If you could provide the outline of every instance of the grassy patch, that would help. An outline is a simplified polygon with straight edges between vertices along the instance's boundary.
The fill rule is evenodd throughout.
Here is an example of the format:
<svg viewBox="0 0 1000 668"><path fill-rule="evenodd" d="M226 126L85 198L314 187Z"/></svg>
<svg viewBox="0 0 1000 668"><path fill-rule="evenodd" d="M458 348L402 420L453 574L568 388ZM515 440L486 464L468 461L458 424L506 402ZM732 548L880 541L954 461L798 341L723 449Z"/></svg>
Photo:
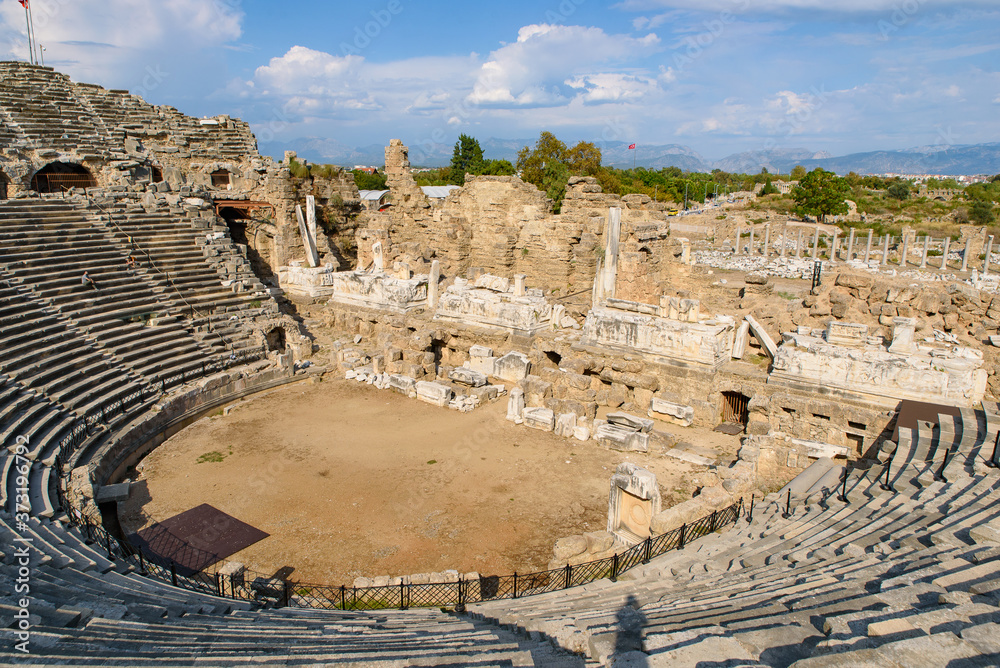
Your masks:
<svg viewBox="0 0 1000 668"><path fill-rule="evenodd" d="M220 463L224 460L226 455L217 451L212 451L204 453L198 457L196 463Z"/></svg>
<svg viewBox="0 0 1000 668"><path fill-rule="evenodd" d="M433 460L433 459L427 462L428 465L432 465L437 463L437 460Z"/></svg>

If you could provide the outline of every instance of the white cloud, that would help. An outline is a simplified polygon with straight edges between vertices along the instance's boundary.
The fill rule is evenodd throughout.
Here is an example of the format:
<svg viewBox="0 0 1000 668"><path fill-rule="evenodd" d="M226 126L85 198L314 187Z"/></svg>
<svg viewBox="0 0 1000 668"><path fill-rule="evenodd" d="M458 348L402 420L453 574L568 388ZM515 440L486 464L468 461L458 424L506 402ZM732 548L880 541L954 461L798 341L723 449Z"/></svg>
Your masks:
<svg viewBox="0 0 1000 668"><path fill-rule="evenodd" d="M169 76L175 62L188 58L207 48L219 47L240 39L244 15L237 2L194 0L102 0L98 2L82 2L70 0L31 0L37 42L45 47L44 60L79 81L98 82L108 86L147 89L152 82L162 84L161 76ZM19 3L5 2L0 5L0 44L7 43L6 54L0 46L0 57L29 60L23 10ZM151 79L149 72L160 73Z"/></svg>
<svg viewBox="0 0 1000 668"><path fill-rule="evenodd" d="M712 12L751 13L759 14L763 13L797 11L817 11L840 14L891 12L901 9L904 3L899 0L825 0L626 0L617 6L628 11L651 11L659 9L670 9ZM964 8L970 5L995 6L995 0L911 0L906 6L913 6L911 14L927 8Z"/></svg>
<svg viewBox="0 0 1000 668"><path fill-rule="evenodd" d="M596 70L609 64L642 57L659 50L660 40L653 32L641 38L619 35L609 35L599 28L591 27L536 24L520 28L517 41L492 52L487 62L483 63L472 91L467 98L470 103L478 105L515 106L540 106L565 104L573 97L574 91L564 89L567 79L583 76L609 76ZM582 85L575 88L592 89ZM600 94L611 94L609 89Z"/></svg>

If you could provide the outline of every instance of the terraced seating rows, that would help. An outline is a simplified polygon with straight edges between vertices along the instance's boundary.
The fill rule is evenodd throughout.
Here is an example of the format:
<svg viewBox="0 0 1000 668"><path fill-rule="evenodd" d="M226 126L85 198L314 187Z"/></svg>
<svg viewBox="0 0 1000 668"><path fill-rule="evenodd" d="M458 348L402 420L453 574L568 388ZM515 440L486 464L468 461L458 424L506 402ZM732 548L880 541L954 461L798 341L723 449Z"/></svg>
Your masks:
<svg viewBox="0 0 1000 668"><path fill-rule="evenodd" d="M80 531L59 521L32 519L19 526L10 515L0 513L0 540L4 546L13 546L18 537L29 538L35 554L31 576L32 593L30 655L15 657L19 665L45 664L146 666L202 665L209 666L350 664L379 665L544 666L563 667L593 665L542 642L522 639L509 633L438 610L363 612L258 609L247 603L171 587L109 561L98 544L88 544ZM11 547L3 547L3 577L16 578L17 567ZM0 601L4 615L15 615L18 605L15 596L4 596Z"/></svg>
<svg viewBox="0 0 1000 668"><path fill-rule="evenodd" d="M882 466L853 474L848 481L848 505L827 494L819 503L798 506L791 517L782 517L786 497L775 493L749 524L679 553L670 553L612 583L604 581L582 588L519 601L479 604L469 608L473 615L515 629L544 634L566 647L589 654L595 660L642 666L747 665L797 666L882 665L944 665L953 659L974 657L968 665L995 665L1000 650L995 633L1000 617L1000 509L996 502L1000 472L971 473L958 465L947 479L928 480L918 462L928 451L907 447L902 429L895 468L909 472L893 479L896 492L883 488ZM962 419L971 421L956 449L961 454L982 446L989 434L974 425L989 423L988 417L971 413ZM931 637L936 645L931 663L893 661L923 647ZM873 652L888 663L864 663L864 657L846 658L856 652Z"/></svg>

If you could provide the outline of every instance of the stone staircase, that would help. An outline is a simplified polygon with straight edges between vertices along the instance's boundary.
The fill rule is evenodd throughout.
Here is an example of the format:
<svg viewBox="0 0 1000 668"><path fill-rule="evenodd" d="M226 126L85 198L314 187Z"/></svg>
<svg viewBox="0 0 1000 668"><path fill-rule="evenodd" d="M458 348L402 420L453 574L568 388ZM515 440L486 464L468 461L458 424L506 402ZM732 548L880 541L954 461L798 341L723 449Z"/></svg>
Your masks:
<svg viewBox="0 0 1000 668"><path fill-rule="evenodd" d="M970 661L951 665L997 665L1000 633L1000 506L996 505L1000 475L983 464L996 440L995 413L971 410L962 416L959 437L926 423L914 437L901 428L898 447L885 450L887 461L866 471L856 471L848 477L848 505L838 500L834 492L806 495L785 518L787 493L774 494L758 507L752 522L655 560L624 575L618 582L600 581L584 587L515 601L500 601L470 606L470 615L519 632L546 636L557 644L608 665L661 666L729 665L810 666L886 665L948 665L950 661ZM887 464L895 492L882 488ZM906 661L900 657L919 657L926 651L927 660ZM934 472L944 467L945 477L934 480ZM945 467L943 451L953 453Z"/></svg>
<svg viewBox="0 0 1000 668"><path fill-rule="evenodd" d="M5 646L6 656L18 665L57 665L184 666L305 665L328 664L395 666L443 665L466 666L551 666L555 668L596 665L536 639L524 638L489 625L435 609L367 612L262 608L247 602L171 587L109 560L100 545L88 543L78 529L61 521L32 518L20 525L8 514L0 512L0 542L3 546L2 577L16 579L18 567L14 550L18 539L31 539L30 655L16 655ZM17 596L0 596L0 610L11 620L18 610Z"/></svg>

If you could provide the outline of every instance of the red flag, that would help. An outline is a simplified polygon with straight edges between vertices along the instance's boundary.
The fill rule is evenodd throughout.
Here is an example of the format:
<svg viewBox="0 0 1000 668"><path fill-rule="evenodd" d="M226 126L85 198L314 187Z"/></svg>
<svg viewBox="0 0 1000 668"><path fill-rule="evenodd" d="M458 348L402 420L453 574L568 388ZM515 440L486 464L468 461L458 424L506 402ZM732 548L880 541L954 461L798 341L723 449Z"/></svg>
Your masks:
<svg viewBox="0 0 1000 668"><path fill-rule="evenodd" d="M636 144L632 143L634 144L630 144L628 147L629 150L636 149Z"/></svg>
<svg viewBox="0 0 1000 668"><path fill-rule="evenodd" d="M22 6L26 8L27 6L28 0L19 0L20 4L22 4Z"/></svg>

